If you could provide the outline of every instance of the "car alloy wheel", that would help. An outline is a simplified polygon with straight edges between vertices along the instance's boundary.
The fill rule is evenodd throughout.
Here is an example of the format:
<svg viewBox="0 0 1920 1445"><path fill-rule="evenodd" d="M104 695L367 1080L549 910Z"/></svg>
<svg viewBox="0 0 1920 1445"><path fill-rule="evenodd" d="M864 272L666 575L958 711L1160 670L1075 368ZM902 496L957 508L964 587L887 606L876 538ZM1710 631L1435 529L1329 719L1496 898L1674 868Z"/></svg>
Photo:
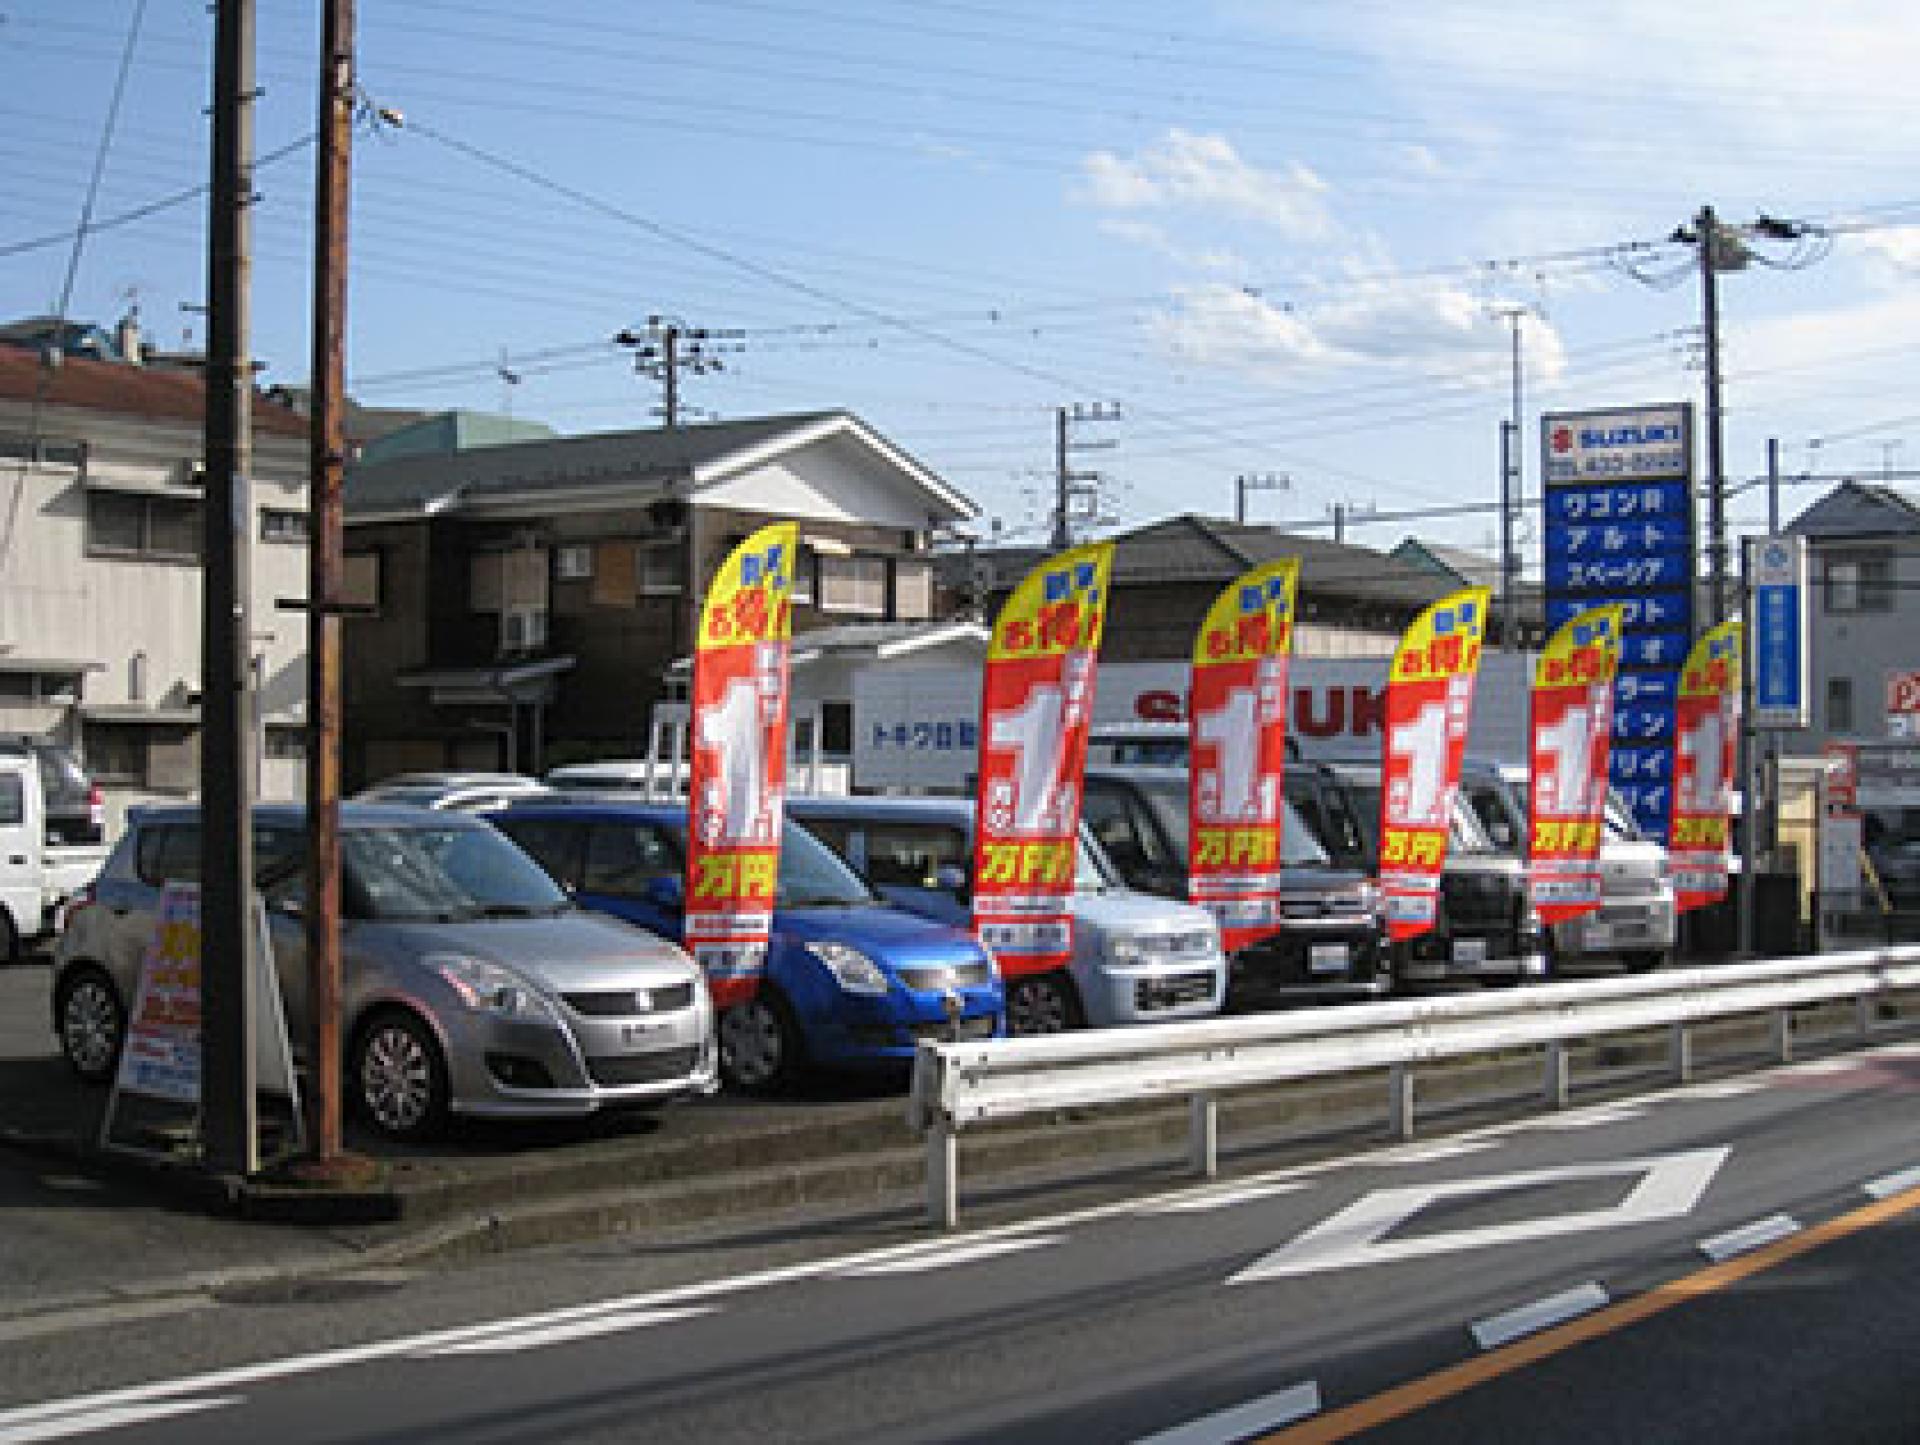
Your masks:
<svg viewBox="0 0 1920 1445"><path fill-rule="evenodd" d="M352 1067L359 1106L376 1129L395 1139L420 1139L435 1133L445 1118L448 1101L447 1074L437 1046L423 1025L407 1013L389 1012L374 1018L360 1033Z"/></svg>
<svg viewBox="0 0 1920 1445"><path fill-rule="evenodd" d="M124 1009L110 978L95 968L86 968L76 973L63 987L59 1012L61 1046L70 1065L81 1078L92 1083L104 1082L112 1076L121 1049L125 1025Z"/></svg>
<svg viewBox="0 0 1920 1445"><path fill-rule="evenodd" d="M798 1035L785 1003L764 989L753 998L730 1007L722 1013L719 1028L722 1073L727 1083L744 1090L765 1091L777 1088L789 1080L797 1065Z"/></svg>
<svg viewBox="0 0 1920 1445"><path fill-rule="evenodd" d="M1019 977L1007 985L1007 1032L1019 1036L1054 1034L1067 1031L1076 1025L1076 1011L1074 1001L1064 981L1054 973Z"/></svg>

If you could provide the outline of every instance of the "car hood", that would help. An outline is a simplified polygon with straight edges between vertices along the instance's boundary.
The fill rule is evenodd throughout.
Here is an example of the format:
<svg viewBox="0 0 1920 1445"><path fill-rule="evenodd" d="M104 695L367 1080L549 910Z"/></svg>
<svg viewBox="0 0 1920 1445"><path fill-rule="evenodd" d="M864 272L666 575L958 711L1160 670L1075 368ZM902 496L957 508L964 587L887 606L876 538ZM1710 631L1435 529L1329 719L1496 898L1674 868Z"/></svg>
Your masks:
<svg viewBox="0 0 1920 1445"><path fill-rule="evenodd" d="M1212 925L1212 915L1202 908L1162 897L1122 888L1110 888L1100 890L1077 891L1071 897L1071 911L1074 917L1095 926L1137 933L1158 932L1183 932Z"/></svg>
<svg viewBox="0 0 1920 1445"><path fill-rule="evenodd" d="M792 943L839 942L860 950L883 967L919 966L932 962L978 962L983 956L981 948L969 933L896 908L874 905L828 905L777 910L774 920L774 932Z"/></svg>
<svg viewBox="0 0 1920 1445"><path fill-rule="evenodd" d="M380 949L418 958L431 953L459 954L503 965L556 992L624 986L653 987L686 982L697 970L683 949L644 930L596 913L571 912L549 917L521 919L481 919L450 923L385 921L358 924L359 929L378 937Z"/></svg>

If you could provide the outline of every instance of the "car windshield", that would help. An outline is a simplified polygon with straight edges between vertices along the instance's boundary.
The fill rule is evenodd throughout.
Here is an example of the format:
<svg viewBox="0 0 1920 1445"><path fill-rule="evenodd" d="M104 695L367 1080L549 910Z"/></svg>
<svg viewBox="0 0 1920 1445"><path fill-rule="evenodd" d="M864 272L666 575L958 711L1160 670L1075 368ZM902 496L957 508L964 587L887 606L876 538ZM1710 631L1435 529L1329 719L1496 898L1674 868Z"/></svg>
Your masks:
<svg viewBox="0 0 1920 1445"><path fill-rule="evenodd" d="M487 827L440 827L428 826L349 827L342 834L343 877L349 906L357 916L390 921L420 920L451 921L488 917L521 917L553 915L571 907L564 893L537 865L503 836Z"/></svg>
<svg viewBox="0 0 1920 1445"><path fill-rule="evenodd" d="M1343 784L1351 799L1355 817L1364 831L1369 857L1377 859L1379 848L1378 832L1381 806L1380 784L1376 775L1344 775ZM1498 851L1478 819L1460 796L1456 793L1449 832L1449 847L1452 851L1469 854L1490 854Z"/></svg>
<svg viewBox="0 0 1920 1445"><path fill-rule="evenodd" d="M1162 827L1176 844L1183 859L1189 857L1187 784L1183 778L1166 777L1143 781L1142 789ZM1283 798L1281 804L1282 817L1281 864L1293 867L1325 867L1331 864L1330 857L1289 801Z"/></svg>
<svg viewBox="0 0 1920 1445"><path fill-rule="evenodd" d="M1099 893L1116 886L1116 880L1110 876L1106 867L1083 831L1077 840L1074 887L1077 893Z"/></svg>
<svg viewBox="0 0 1920 1445"><path fill-rule="evenodd" d="M776 887L775 907L788 908L879 905L883 903L866 882L825 844L790 818L783 829ZM676 823L673 832L675 846L685 852L685 830Z"/></svg>

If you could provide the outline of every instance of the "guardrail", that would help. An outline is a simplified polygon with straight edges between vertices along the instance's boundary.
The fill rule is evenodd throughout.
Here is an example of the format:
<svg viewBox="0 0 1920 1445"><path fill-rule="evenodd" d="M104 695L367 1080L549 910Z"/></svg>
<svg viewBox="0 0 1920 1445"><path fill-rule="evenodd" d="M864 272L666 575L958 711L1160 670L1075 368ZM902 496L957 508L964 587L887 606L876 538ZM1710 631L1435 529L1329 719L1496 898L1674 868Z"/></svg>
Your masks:
<svg viewBox="0 0 1920 1445"><path fill-rule="evenodd" d="M1860 1037L1871 1033L1874 1003L1883 996L1920 985L1920 944L1498 991L1236 1018L975 1042L922 1042L916 1058L908 1120L927 1140L927 1205L930 1221L950 1229L958 1219L958 1134L971 1125L1077 1107L1186 1097L1190 1105L1188 1156L1193 1173L1212 1178L1218 1166L1218 1094L1235 1088L1389 1068L1388 1126L1402 1140L1414 1136L1414 1065L1526 1046L1545 1046L1544 1103L1564 1108L1569 1096L1569 1044L1611 1034L1669 1027L1671 1077L1684 1083L1692 1072L1692 1024L1760 1012L1774 1014L1773 1050L1782 1062L1792 1058L1792 1009L1852 999Z"/></svg>

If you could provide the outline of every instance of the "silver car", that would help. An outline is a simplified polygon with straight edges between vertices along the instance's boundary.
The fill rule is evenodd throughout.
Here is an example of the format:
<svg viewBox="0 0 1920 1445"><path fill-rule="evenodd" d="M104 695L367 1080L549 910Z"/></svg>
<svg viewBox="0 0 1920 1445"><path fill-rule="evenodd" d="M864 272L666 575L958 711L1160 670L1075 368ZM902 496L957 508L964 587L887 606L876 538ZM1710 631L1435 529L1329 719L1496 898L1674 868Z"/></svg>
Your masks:
<svg viewBox="0 0 1920 1445"><path fill-rule="evenodd" d="M649 1106L717 1087L713 1011L700 971L680 948L636 927L578 910L537 865L484 821L445 811L350 803L341 808L343 1021L347 1096L377 1129L398 1139L428 1136L452 1113L483 1116L578 1116L612 1106ZM197 808L174 806L139 810L92 887L74 904L54 960L53 1020L64 1054L82 1078L102 1082L113 1074L166 881L199 880L201 835ZM256 883L266 903L275 966L295 1048L307 1037L307 973L303 930L305 822L299 807L262 807L254 815Z"/></svg>

